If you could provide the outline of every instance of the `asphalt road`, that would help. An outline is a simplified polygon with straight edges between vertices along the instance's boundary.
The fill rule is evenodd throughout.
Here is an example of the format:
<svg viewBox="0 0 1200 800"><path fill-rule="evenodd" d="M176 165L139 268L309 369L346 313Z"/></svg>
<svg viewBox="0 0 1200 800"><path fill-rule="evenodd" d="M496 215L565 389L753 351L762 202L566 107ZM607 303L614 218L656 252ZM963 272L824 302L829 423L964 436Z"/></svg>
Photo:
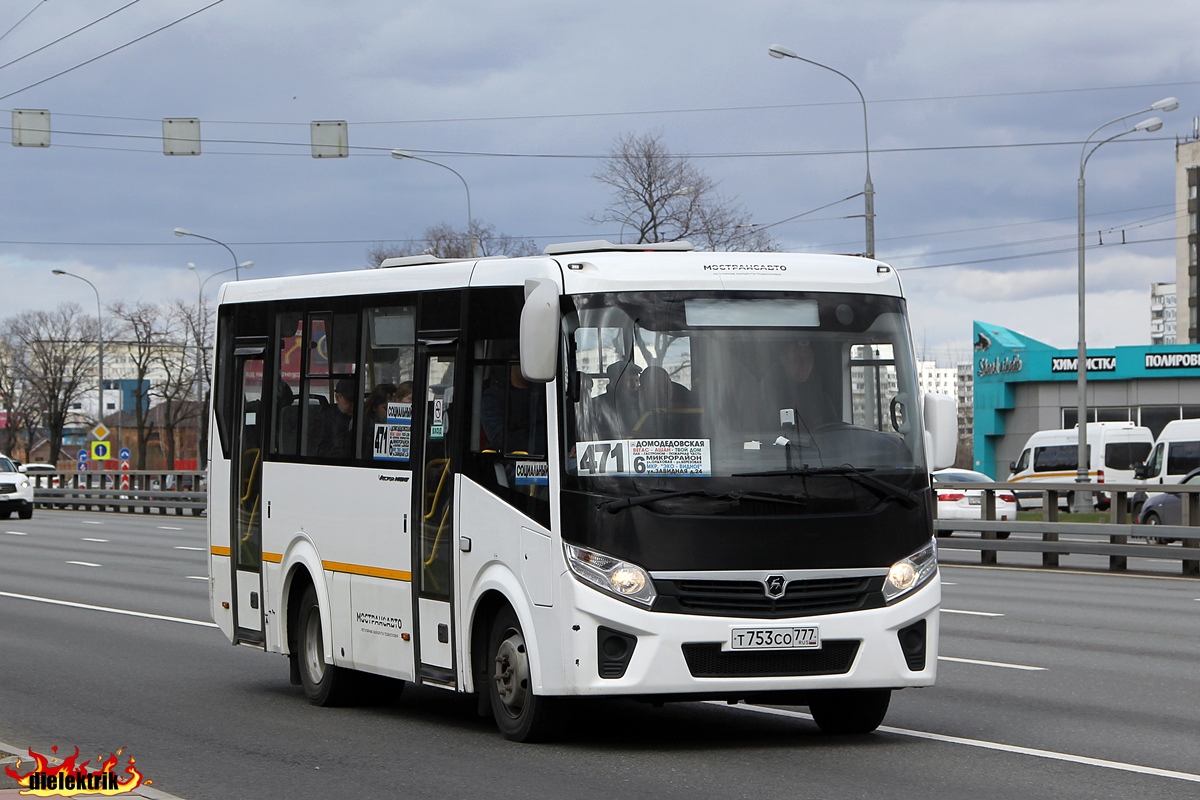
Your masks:
<svg viewBox="0 0 1200 800"><path fill-rule="evenodd" d="M203 519L39 511L31 521L0 521L0 742L45 753L53 745L91 757L125 747L160 791L189 800L248 798L638 798L1190 798L1200 797L1200 580L958 567L945 567L942 657L937 687L896 693L883 730L862 738L825 738L799 708L752 708L693 703L655 708L629 701L601 701L580 706L569 738L553 745L516 745L503 740L467 699L412 686L366 707L314 709L288 681L286 659L230 645L208 621Z"/></svg>

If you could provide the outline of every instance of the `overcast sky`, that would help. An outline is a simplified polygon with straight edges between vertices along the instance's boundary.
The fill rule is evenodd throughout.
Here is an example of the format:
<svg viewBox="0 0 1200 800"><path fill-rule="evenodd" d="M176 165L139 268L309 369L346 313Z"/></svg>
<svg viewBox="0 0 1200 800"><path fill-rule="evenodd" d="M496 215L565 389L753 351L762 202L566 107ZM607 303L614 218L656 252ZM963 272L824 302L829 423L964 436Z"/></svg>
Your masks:
<svg viewBox="0 0 1200 800"><path fill-rule="evenodd" d="M70 301L94 310L96 298L84 283L50 273L63 268L94 281L104 303L196 298L198 280L235 263L221 247L171 235L177 226L223 241L255 267L245 277L364 268L372 245L418 237L430 224L466 222L464 185L447 169L389 157L399 147L454 168L469 184L474 218L539 244L622 235L586 220L608 202L607 188L592 178L617 135L658 132L673 152L688 155L764 226L828 206L770 229L788 251L861 252L864 118L855 88L840 76L802 62L768 57L776 43L852 77L867 98L878 256L902 270L918 349L945 362L969 359L972 319L1008 326L1061 348L1076 341L1076 186L1082 142L1098 125L1174 95L1182 102L1156 134L1135 133L1103 147L1087 166L1088 231L1104 231L1105 247L1088 250L1089 345L1148 344L1150 282L1174 280L1174 142L1191 134L1200 111L1200 16L1195 1L1017 0L655 0L462 2L449 0L3 0L0 11L0 122L8 127L12 109L47 109L51 115L51 147L0 149L0 317ZM164 156L161 121L169 116L201 119L201 156ZM347 120L351 156L343 159L311 158L309 122ZM38 53L34 51L125 6L124 10Z"/></svg>

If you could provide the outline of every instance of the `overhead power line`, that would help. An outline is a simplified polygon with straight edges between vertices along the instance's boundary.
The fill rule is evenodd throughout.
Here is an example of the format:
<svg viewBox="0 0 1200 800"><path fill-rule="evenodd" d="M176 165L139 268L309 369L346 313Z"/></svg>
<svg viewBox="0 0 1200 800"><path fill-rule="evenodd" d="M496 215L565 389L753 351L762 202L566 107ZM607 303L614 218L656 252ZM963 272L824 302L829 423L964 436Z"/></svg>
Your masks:
<svg viewBox="0 0 1200 800"><path fill-rule="evenodd" d="M4 64L0 64L0 70L4 69L47 49L103 21L142 1L140 0L132 0L129 3L89 23L42 46Z"/></svg>
<svg viewBox="0 0 1200 800"><path fill-rule="evenodd" d="M212 3L156 29L67 69L1 96L0 101L70 73L159 33L185 21L224 2L226 0L216 0Z"/></svg>
<svg viewBox="0 0 1200 800"><path fill-rule="evenodd" d="M36 0L35 4L32 8L7 30L2 34L0 34L0 39L1 41L20 25L39 8L47 0Z"/></svg>

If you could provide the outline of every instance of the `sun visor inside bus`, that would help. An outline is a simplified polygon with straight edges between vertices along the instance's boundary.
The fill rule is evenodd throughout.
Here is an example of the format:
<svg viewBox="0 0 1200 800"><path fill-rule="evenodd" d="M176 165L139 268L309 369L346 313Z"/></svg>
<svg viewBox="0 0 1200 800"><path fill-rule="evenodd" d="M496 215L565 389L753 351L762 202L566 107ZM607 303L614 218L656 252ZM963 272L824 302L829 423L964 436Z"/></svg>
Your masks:
<svg viewBox="0 0 1200 800"><path fill-rule="evenodd" d="M526 380L543 383L551 381L555 377L560 324L559 305L559 288L555 282L547 280L526 280L525 285L525 303L521 313L520 328L520 359L522 373Z"/></svg>

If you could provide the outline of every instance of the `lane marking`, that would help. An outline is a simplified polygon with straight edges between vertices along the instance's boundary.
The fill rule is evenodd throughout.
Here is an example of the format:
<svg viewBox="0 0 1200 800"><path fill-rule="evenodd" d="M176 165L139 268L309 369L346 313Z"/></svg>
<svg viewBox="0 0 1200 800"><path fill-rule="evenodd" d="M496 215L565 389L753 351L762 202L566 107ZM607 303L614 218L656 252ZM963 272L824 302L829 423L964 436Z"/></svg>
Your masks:
<svg viewBox="0 0 1200 800"><path fill-rule="evenodd" d="M8 535L20 536L24 536L29 535L25 532L17 531L11 531L7 530L2 532Z"/></svg>
<svg viewBox="0 0 1200 800"><path fill-rule="evenodd" d="M877 730L884 733L1003 752L1108 769L1174 779L1200 784L1200 774L1188 773L1059 752L987 741L887 726L880 726ZM812 720L812 715L807 713L739 704L737 708L759 713ZM716 700L713 704L724 704Z"/></svg>
<svg viewBox="0 0 1200 800"><path fill-rule="evenodd" d="M186 578L192 580L209 581L209 576L186 576Z"/></svg>
<svg viewBox="0 0 1200 800"><path fill-rule="evenodd" d="M81 520L79 524L94 525L104 525L103 521Z"/></svg>
<svg viewBox="0 0 1200 800"><path fill-rule="evenodd" d="M1047 671L1047 668L1034 666L1023 665L1001 662L951 657L947 656L938 656L938 660L959 663L1003 668L1026 671Z"/></svg>
<svg viewBox="0 0 1200 800"><path fill-rule="evenodd" d="M82 541L94 542L101 543L107 543L111 540L106 539L89 537L82 537Z"/></svg>
<svg viewBox="0 0 1200 800"><path fill-rule="evenodd" d="M941 613L988 617L1003 617L1004 613L960 610L942 608Z"/></svg>
<svg viewBox="0 0 1200 800"><path fill-rule="evenodd" d="M955 586L959 585L958 583L954 582L942 581L942 585L945 586Z"/></svg>
<svg viewBox="0 0 1200 800"><path fill-rule="evenodd" d="M80 561L68 561L64 563L75 565L90 567L100 567L103 566L97 563Z"/></svg>
<svg viewBox="0 0 1200 800"><path fill-rule="evenodd" d="M162 530L182 531L184 529L179 527L165 526L157 526L157 529Z"/></svg>
<svg viewBox="0 0 1200 800"><path fill-rule="evenodd" d="M106 607L54 599L0 591L0 597L5 597L67 607L98 611L120 615L174 622L197 626L216 628L216 623L198 620Z"/></svg>
<svg viewBox="0 0 1200 800"><path fill-rule="evenodd" d="M177 546L173 549L179 550L190 551L197 551L202 552L207 549L202 547L184 546Z"/></svg>

